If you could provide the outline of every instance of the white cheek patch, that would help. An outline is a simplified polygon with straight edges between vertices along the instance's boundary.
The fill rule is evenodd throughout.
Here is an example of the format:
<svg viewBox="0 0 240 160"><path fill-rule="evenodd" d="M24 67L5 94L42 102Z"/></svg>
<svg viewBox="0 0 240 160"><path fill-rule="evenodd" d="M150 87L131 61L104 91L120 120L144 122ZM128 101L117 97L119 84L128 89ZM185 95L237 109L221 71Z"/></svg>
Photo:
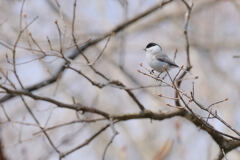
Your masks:
<svg viewBox="0 0 240 160"><path fill-rule="evenodd" d="M151 50L151 52L157 52L161 51L161 48L159 46L155 46L150 48Z"/></svg>

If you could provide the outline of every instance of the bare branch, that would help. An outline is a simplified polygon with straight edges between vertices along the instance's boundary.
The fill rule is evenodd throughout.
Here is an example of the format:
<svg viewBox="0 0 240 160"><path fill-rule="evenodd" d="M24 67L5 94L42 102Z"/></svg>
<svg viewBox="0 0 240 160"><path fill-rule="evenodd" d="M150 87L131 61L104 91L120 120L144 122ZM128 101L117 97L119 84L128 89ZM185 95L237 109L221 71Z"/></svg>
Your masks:
<svg viewBox="0 0 240 160"><path fill-rule="evenodd" d="M116 34L133 24L138 21L154 12L173 1L174 0L169 0L162 3L160 3L150 8L144 12L139 14L131 19L115 27L115 28L108 32L104 34L98 38L91 40L84 44L80 46L79 45L79 49L77 49L73 52L71 56L67 57L70 59L74 59L80 54L88 48L96 44L101 41L107 37L108 37L113 34L112 33ZM27 91L33 91L41 88L56 82L57 79L65 69L65 64L63 64L54 75L46 80L43 81L33 85L26 88L24 89ZM0 103L4 102L14 97L13 95L6 95L0 99Z"/></svg>
<svg viewBox="0 0 240 160"><path fill-rule="evenodd" d="M113 134L110 140L106 146L103 153L102 160L105 160L105 157L108 149L112 143L114 139L118 134L118 133L115 128L114 125L114 123L112 119L110 117L110 124Z"/></svg>
<svg viewBox="0 0 240 160"><path fill-rule="evenodd" d="M77 150L78 150L87 145L91 142L99 135L111 125L109 124L103 127L97 132L90 137L83 143L76 147L62 154L61 154L60 158L62 158L76 151Z"/></svg>

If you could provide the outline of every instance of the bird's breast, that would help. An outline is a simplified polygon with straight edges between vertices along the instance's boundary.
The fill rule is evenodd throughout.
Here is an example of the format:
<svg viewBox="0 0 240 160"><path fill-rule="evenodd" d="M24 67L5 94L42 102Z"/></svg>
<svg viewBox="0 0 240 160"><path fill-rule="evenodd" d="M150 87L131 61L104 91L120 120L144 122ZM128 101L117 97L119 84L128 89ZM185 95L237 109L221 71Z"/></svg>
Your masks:
<svg viewBox="0 0 240 160"><path fill-rule="evenodd" d="M164 70L163 71L163 66L167 67L168 70L169 66L167 63L159 61L155 56L156 55L147 54L146 57L148 63L150 67L159 72L163 72Z"/></svg>
<svg viewBox="0 0 240 160"><path fill-rule="evenodd" d="M146 54L146 59L149 65L150 65L154 57L152 57L154 56L150 54Z"/></svg>

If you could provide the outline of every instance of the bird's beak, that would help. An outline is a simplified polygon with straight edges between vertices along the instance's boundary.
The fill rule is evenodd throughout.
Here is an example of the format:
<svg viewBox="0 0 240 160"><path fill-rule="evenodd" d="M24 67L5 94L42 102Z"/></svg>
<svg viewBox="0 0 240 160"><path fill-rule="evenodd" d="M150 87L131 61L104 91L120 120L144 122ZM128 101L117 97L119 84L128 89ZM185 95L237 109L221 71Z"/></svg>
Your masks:
<svg viewBox="0 0 240 160"><path fill-rule="evenodd" d="M146 48L142 49L145 51L146 51Z"/></svg>

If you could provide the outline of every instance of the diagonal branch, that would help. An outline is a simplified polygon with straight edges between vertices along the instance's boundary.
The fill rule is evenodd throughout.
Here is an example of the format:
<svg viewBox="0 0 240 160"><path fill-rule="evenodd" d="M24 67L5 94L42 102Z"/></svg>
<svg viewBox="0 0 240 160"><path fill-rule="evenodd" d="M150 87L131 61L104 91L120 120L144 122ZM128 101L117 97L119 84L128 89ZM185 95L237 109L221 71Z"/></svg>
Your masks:
<svg viewBox="0 0 240 160"><path fill-rule="evenodd" d="M75 49L72 54L67 58L74 60L74 59L88 48L94 45L103 40L107 37L111 36L113 33L116 34L133 24L138 21L154 12L172 2L174 0L169 0L158 4L150 8L144 12L139 14L133 18L117 26L110 31L95 39L87 41L86 43L78 47L80 49ZM66 67L65 68L66 63L64 63L53 76L36 84L35 84L24 89L24 90L29 92L42 88L51 84L55 82L62 73L63 72L65 71ZM9 95L9 94L4 96L0 99L0 103L4 102L16 96L14 95Z"/></svg>
<svg viewBox="0 0 240 160"><path fill-rule="evenodd" d="M190 18L192 10L193 4L189 5L185 0L182 0L182 1L186 7L187 9L184 29L185 42L186 44L185 43L186 52L187 62L187 66L186 71L188 71L189 72L191 69L192 68L190 60L190 47L188 35L188 30ZM181 86L182 80L185 76L188 73L186 72L184 72L177 78L176 83L178 89ZM180 106L180 101L178 100L176 100L175 103L176 106ZM175 92L175 98L178 98L178 94L179 93Z"/></svg>
<svg viewBox="0 0 240 160"><path fill-rule="evenodd" d="M108 119L109 119L109 115L107 113L94 108L87 107L83 105L78 103L79 104L68 104L55 100L51 98L39 96L26 91L13 90L5 87L1 85L0 84L0 88L1 88L7 92L7 93L11 95L15 95L22 96L22 95L27 96L33 99L38 100L46 101L50 103L54 104L59 107L64 108L70 109L78 111L88 112L97 114L102 116Z"/></svg>

